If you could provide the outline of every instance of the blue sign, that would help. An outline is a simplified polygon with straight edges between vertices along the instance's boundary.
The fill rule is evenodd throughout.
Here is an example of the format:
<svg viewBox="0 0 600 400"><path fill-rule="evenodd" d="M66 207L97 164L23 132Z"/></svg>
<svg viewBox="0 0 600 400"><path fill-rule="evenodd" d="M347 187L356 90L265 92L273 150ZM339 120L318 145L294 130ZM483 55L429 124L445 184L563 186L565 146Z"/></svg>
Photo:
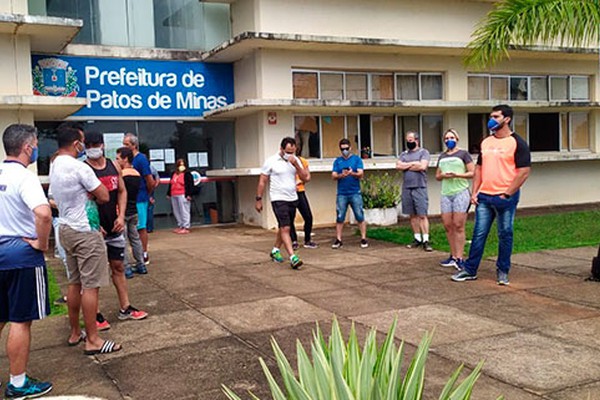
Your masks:
<svg viewBox="0 0 600 400"><path fill-rule="evenodd" d="M149 118L168 117L173 118L200 117L204 112L225 106L233 102L233 69L231 64L215 64L196 62L118 59L60 56L32 55L33 91L35 95L73 97L83 97L87 99L87 105L73 115L84 117L116 117Z"/></svg>

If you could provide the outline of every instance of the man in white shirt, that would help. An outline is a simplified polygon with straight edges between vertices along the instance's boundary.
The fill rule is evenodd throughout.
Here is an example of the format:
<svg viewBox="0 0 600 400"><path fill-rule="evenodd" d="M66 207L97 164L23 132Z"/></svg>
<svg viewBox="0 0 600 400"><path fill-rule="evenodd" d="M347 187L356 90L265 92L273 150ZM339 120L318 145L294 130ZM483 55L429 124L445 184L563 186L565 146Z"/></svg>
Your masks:
<svg viewBox="0 0 600 400"><path fill-rule="evenodd" d="M40 382L26 375L26 371L30 348L32 321L44 318L50 313L46 265L43 252L47 250L52 217L50 208L38 178L27 166L36 162L38 153L36 129L28 125L15 124L7 127L3 134L3 144L7 157L0 166L0 332L7 322L11 322L6 347L6 351L9 361L10 381L5 390L5 398L22 398L27 395L34 397L42 396L52 390L52 384L48 382Z"/></svg>
<svg viewBox="0 0 600 400"><path fill-rule="evenodd" d="M299 268L303 262L293 251L290 235L290 228L293 223L298 199L296 189L296 174L304 182L308 181L308 174L296 156L296 143L294 138L286 137L281 142L280 149L278 153L268 158L263 165L257 188L255 209L259 212L263 210L262 198L265 187L269 183L269 193L274 214L278 222L278 230L274 246L270 254L271 259L277 262L283 262L284 259L279 248L283 245L290 258L291 267L295 269Z"/></svg>
<svg viewBox="0 0 600 400"><path fill-rule="evenodd" d="M85 338L79 326L79 313L82 308L87 335L85 342L85 354L90 355L118 351L122 347L109 340L103 340L99 337L96 322L96 312L98 308L98 296L99 288L108 285L109 281L108 261L103 238L99 230L99 216L95 203L105 203L109 201L109 192L96 176L90 166L77 160L85 151L83 131L68 124L64 124L58 127L58 140L59 150L50 170L50 188L59 210L60 238L67 255L67 264L69 271L69 285L67 298L71 333L67 343L75 346Z"/></svg>

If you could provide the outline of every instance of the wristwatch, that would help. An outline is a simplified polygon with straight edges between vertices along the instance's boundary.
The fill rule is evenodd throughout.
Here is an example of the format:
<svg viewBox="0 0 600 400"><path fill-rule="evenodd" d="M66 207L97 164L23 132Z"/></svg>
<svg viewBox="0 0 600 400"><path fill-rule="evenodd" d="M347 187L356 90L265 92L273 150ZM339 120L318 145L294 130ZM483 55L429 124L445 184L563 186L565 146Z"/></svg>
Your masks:
<svg viewBox="0 0 600 400"><path fill-rule="evenodd" d="M255 199L257 201L261 201L262 199L262 197L260 196L256 196Z"/></svg>
<svg viewBox="0 0 600 400"><path fill-rule="evenodd" d="M510 195L506 193L501 194L507 199L510 199L511 195Z"/></svg>

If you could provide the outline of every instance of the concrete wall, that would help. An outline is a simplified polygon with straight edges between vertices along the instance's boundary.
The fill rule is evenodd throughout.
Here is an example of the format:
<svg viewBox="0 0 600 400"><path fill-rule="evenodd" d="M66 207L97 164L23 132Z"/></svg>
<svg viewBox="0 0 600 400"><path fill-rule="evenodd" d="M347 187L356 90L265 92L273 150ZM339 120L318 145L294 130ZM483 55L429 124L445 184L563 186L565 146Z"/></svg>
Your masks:
<svg viewBox="0 0 600 400"><path fill-rule="evenodd" d="M29 37L21 35L17 36L4 34L0 35L0 54L3 54L0 58L0 76L7 77L11 79L3 79L3 83L0 86L0 95L32 95L32 89L31 65L30 56L30 42Z"/></svg>
<svg viewBox="0 0 600 400"><path fill-rule="evenodd" d="M0 13L9 13L20 14L24 15L28 13L28 4L27 0L2 0L0 3Z"/></svg>

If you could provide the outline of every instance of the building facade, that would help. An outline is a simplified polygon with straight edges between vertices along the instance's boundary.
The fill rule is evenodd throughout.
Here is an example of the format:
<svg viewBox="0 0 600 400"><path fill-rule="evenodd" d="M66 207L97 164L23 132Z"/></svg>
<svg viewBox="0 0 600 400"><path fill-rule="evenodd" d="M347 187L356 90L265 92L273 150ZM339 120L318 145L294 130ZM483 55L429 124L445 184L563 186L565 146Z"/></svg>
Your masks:
<svg viewBox="0 0 600 400"><path fill-rule="evenodd" d="M260 214L254 210L254 197L260 166L267 157L276 152L283 136L296 136L314 176L306 189L317 225L329 225L335 222L335 185L329 176L340 137L350 138L354 151L364 159L366 174L394 171L396 157L403 149L403 133L410 129L421 132L423 146L433 154L429 175L430 213L439 213L439 185L434 178L437 156L442 150L442 131L454 127L462 136L459 145L476 155L480 141L486 134L487 115L494 104L507 103L515 108L514 129L529 142L533 154L533 171L523 191L521 207L597 202L600 192L596 171L600 165L600 119L597 50L541 47L511 52L511 59L485 71L469 70L462 63L466 45L477 22L493 7L494 1L474 0L372 0L228 0L215 1L179 0L87 0L83 1L11 0L0 6L0 46L15 58L0 64L0 71L17 78L0 83L0 122L4 126L19 121L36 124L40 128L44 150L37 170L42 177L47 173L47 157L52 153L53 128L64 118L84 121L87 128L112 134L136 131L167 177L171 169L166 154L185 159L205 176L202 195L198 200L197 222L207 221L206 209L217 209L219 222L237 221L269 228L276 225L271 211ZM220 76L208 81L232 85L232 94L224 102L206 103L207 93L196 91L204 105L180 112L144 110L124 115L110 106L105 114L89 110L102 101L89 86L85 97L34 96L36 62L46 57L62 57L99 78L102 73L89 68L104 60L117 66L131 64L131 70L182 71L172 90L183 92L183 76L189 68L202 75L205 68L231 68L231 78ZM114 86L106 94L139 90ZM167 214L168 205L162 201L156 211ZM79 85L90 83L85 75L79 78Z"/></svg>

